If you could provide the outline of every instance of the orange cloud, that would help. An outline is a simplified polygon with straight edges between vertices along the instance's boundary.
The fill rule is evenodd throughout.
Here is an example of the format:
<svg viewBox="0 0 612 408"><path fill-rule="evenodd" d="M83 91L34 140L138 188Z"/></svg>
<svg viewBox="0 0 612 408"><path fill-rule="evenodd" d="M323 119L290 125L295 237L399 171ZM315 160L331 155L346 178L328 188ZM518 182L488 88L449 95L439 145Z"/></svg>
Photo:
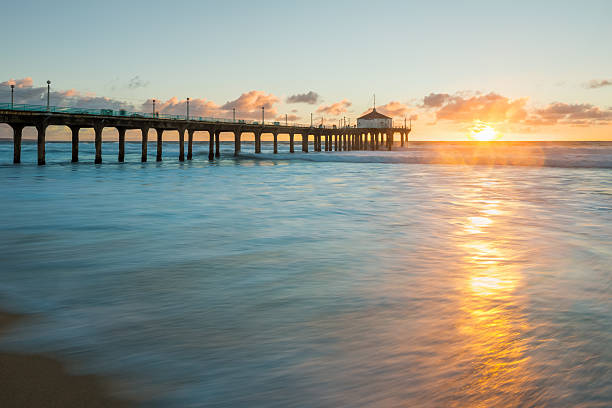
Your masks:
<svg viewBox="0 0 612 408"><path fill-rule="evenodd" d="M31 77L24 77L26 78L14 80L16 79L10 79L7 81L0 83L0 86L6 86L15 85L15 88L31 88L33 85L33 81Z"/></svg>
<svg viewBox="0 0 612 408"><path fill-rule="evenodd" d="M334 103L330 105L322 105L317 108L316 112L324 114L331 116L338 116L343 113L347 112L347 108L353 104L349 100L345 99L344 100Z"/></svg>
<svg viewBox="0 0 612 408"><path fill-rule="evenodd" d="M612 123L612 108L605 109L589 104L569 104L558 102L550 104L544 108L538 109L534 111L532 116L525 123L533 125L546 125L563 124L583 126L588 125L599 125Z"/></svg>
<svg viewBox="0 0 612 408"><path fill-rule="evenodd" d="M276 116L278 112L275 104L281 101L278 97L272 94L267 94L262 91L252 90L252 91L244 93L235 100L227 102L221 106L221 110L231 111L233 107L241 117L248 118L260 118L261 112L261 108L265 107L265 115Z"/></svg>
<svg viewBox="0 0 612 408"><path fill-rule="evenodd" d="M478 120L489 122L504 122L517 123L523 120L527 117L527 112L526 108L527 98L512 99L492 92L484 95L479 94L471 96L440 94L431 94L424 98L424 107L437 107L435 114L437 120L448 120L458 122L471 122Z"/></svg>
<svg viewBox="0 0 612 408"><path fill-rule="evenodd" d="M199 116L204 117L209 117L218 115L220 111L220 107L212 101L208 101L204 99L197 98L195 99L190 99L190 116L195 117ZM174 115L185 115L187 102L186 99L180 100L173 96L170 100L164 101L156 100L156 112ZM152 99L148 99L141 105L141 110L147 112L152 112Z"/></svg>
<svg viewBox="0 0 612 408"><path fill-rule="evenodd" d="M376 107L376 110L388 116L393 117L406 117L411 112L411 108L404 104L400 102L396 101L392 101L384 105Z"/></svg>

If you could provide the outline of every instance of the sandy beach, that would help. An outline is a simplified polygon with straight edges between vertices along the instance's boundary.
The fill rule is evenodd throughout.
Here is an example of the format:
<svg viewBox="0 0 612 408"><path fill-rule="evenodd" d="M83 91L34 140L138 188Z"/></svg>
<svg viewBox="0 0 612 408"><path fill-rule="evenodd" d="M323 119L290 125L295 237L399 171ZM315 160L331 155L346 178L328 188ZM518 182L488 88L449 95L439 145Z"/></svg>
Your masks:
<svg viewBox="0 0 612 408"><path fill-rule="evenodd" d="M108 391L100 378L93 376L77 376L69 374L60 362L46 356L27 354L19 354L0 352L0 405L5 408L20 407L20 408L33 407L126 407L130 405L108 396ZM23 317L0 311L0 336L12 324Z"/></svg>

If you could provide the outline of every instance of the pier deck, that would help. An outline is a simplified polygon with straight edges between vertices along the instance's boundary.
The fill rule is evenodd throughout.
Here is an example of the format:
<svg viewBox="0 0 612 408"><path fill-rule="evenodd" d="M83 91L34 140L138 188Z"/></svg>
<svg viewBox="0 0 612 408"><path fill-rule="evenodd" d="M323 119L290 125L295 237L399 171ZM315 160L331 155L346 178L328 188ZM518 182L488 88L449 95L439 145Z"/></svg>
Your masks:
<svg viewBox="0 0 612 408"><path fill-rule="evenodd" d="M13 163L21 163L21 142L23 129L29 126L37 128L38 158L38 165L45 165L45 148L46 130L48 126L67 126L72 132L72 162L78 162L79 130L86 128L93 128L95 135L95 163L102 163L102 129L110 127L117 128L119 135L119 146L118 161L123 163L125 155L125 134L127 130L140 130L142 135L142 149L141 162L147 161L148 134L150 129L155 129L157 136L157 161L162 161L163 132L168 131L178 131L180 147L178 161L185 161L185 133L187 133L187 150L186 159L191 160L193 153L193 133L199 131L206 131L209 135L208 157L211 161L220 156L220 133L224 132L233 133L235 142L234 155L239 155L241 148L241 136L245 133L254 134L255 153L261 153L261 134L272 134L274 138L274 153L278 153L278 135L284 134L289 135L290 154L294 152L294 140L296 135L301 135L301 151L307 153L309 149L309 141L311 137L315 151L378 150L382 148L392 150L394 143L394 135L399 132L401 147L407 142L411 128L401 127L381 128L332 127L297 125L283 125L278 122L263 122L238 120L191 117L176 115L158 115L101 109L88 109L51 107L32 105L20 105L0 104L0 123L6 123L13 129L14 151Z"/></svg>

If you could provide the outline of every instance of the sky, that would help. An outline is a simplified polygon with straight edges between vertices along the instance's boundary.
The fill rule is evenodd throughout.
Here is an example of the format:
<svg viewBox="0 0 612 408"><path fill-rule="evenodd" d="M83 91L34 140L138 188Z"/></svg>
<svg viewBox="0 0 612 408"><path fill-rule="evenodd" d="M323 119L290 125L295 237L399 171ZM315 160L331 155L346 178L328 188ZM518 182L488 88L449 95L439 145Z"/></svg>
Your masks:
<svg viewBox="0 0 612 408"><path fill-rule="evenodd" d="M506 140L612 140L612 1L375 1L163 1L113 1L95 2L23 0L13 3L3 19L3 32L11 34L4 40L0 68L0 103L10 101L9 84L15 84L15 103L45 104L46 80L52 80L51 105L151 111L154 98L158 111L183 115L188 96L192 116L230 117L234 107L239 118L258 119L265 105L266 118L308 124L312 113L316 123L334 124L345 117L352 122L372 107L374 93L378 109L403 125L404 118L413 118L412 140L465 140L476 122L487 122Z"/></svg>

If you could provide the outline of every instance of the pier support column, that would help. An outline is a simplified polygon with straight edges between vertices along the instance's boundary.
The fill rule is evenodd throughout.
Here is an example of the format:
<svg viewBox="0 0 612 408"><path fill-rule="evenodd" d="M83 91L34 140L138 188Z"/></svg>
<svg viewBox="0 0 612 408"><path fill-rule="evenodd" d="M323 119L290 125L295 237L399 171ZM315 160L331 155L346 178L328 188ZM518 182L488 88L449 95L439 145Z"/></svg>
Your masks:
<svg viewBox="0 0 612 408"><path fill-rule="evenodd" d="M218 158L220 157L220 132L221 131L217 130L214 132L215 138L215 157Z"/></svg>
<svg viewBox="0 0 612 408"><path fill-rule="evenodd" d="M338 151L338 135L336 134L334 135L332 135L334 147L335 152L336 151Z"/></svg>
<svg viewBox="0 0 612 408"><path fill-rule="evenodd" d="M72 151L72 155L71 162L75 163L79 161L79 135L80 127L76 126L70 126L71 134Z"/></svg>
<svg viewBox="0 0 612 408"><path fill-rule="evenodd" d="M212 130L208 130L209 136L209 151L208 158L210 161L214 160L214 131Z"/></svg>
<svg viewBox="0 0 612 408"><path fill-rule="evenodd" d="M40 124L36 126L37 130L37 147L38 165L45 165L46 162L45 157L45 148L46 130L47 124Z"/></svg>
<svg viewBox="0 0 612 408"><path fill-rule="evenodd" d="M308 133L303 133L302 136L302 152L307 153L308 153Z"/></svg>
<svg viewBox="0 0 612 408"><path fill-rule="evenodd" d="M276 154L278 153L278 149L277 132L273 133L273 153Z"/></svg>
<svg viewBox="0 0 612 408"><path fill-rule="evenodd" d="M149 129L148 127L145 127L141 128L142 137L141 148L141 162L146 162L147 160L148 135Z"/></svg>
<svg viewBox="0 0 612 408"><path fill-rule="evenodd" d="M401 147L404 147L405 139L405 134L403 131L400 135L400 143Z"/></svg>
<svg viewBox="0 0 612 408"><path fill-rule="evenodd" d="M193 129L189 129L188 132L188 145L187 156L187 160L192 160L193 144L193 136L195 131Z"/></svg>
<svg viewBox="0 0 612 408"><path fill-rule="evenodd" d="M290 153L294 153L294 136L296 136L292 133L289 134L290 144Z"/></svg>
<svg viewBox="0 0 612 408"><path fill-rule="evenodd" d="M119 139L118 158L118 162L122 163L123 162L125 161L125 140L126 128L120 127L117 128L118 132Z"/></svg>
<svg viewBox="0 0 612 408"><path fill-rule="evenodd" d="M180 128L178 129L179 135L179 161L182 162L185 160L185 153L184 144L185 140L184 139L185 130L184 128Z"/></svg>
<svg viewBox="0 0 612 408"><path fill-rule="evenodd" d="M255 153L261 153L261 132L255 132Z"/></svg>
<svg viewBox="0 0 612 408"><path fill-rule="evenodd" d="M10 126L12 126L13 130L14 153L13 159L13 163L16 164L20 163L21 151L22 133L24 126L20 124L14 124Z"/></svg>
<svg viewBox="0 0 612 408"><path fill-rule="evenodd" d="M95 159L94 163L97 164L101 164L102 162L102 133L104 126L102 125L98 125L94 127L95 137Z"/></svg>
<svg viewBox="0 0 612 408"><path fill-rule="evenodd" d="M387 134L387 147L390 152L392 150L393 138L393 132L391 131L390 130Z"/></svg>
<svg viewBox="0 0 612 408"><path fill-rule="evenodd" d="M241 131L235 131L234 133L235 143L234 156L238 156L241 150Z"/></svg>
<svg viewBox="0 0 612 408"><path fill-rule="evenodd" d="M162 161L162 145L163 139L162 141L163 133L164 129L156 129L157 135L157 148L156 161Z"/></svg>

